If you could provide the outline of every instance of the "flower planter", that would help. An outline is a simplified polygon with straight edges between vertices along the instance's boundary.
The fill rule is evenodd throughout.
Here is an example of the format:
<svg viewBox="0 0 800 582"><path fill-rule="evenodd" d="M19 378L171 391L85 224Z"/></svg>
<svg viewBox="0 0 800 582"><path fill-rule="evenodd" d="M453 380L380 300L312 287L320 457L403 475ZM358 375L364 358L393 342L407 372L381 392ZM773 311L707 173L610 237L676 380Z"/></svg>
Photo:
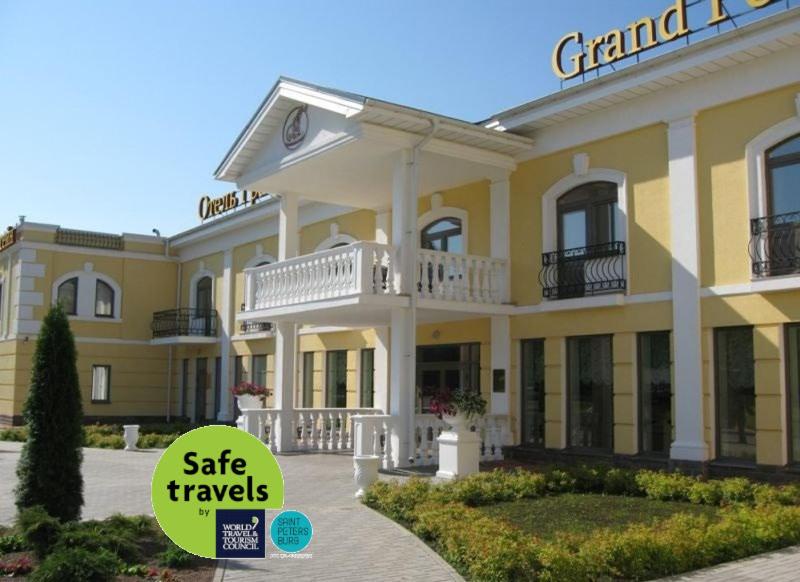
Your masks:
<svg viewBox="0 0 800 582"><path fill-rule="evenodd" d="M124 450L128 451L137 450L137 445L139 437L140 425L123 425L124 433L123 437L125 444L125 448Z"/></svg>
<svg viewBox="0 0 800 582"><path fill-rule="evenodd" d="M442 420L449 426L451 431L459 433L469 429L469 419L465 414L457 413L454 415L448 415L446 414L442 416Z"/></svg>
<svg viewBox="0 0 800 582"><path fill-rule="evenodd" d="M263 402L261 396L251 395L240 395L236 397L238 404L240 410L249 409L259 409L263 408Z"/></svg>
<svg viewBox="0 0 800 582"><path fill-rule="evenodd" d="M438 438L439 448L439 468L435 476L440 478L450 480L464 477L478 472L480 456L480 437L477 433L470 430L470 420L466 415L458 413L454 415L446 415L442 417L443 421L450 426L450 430L443 431Z"/></svg>

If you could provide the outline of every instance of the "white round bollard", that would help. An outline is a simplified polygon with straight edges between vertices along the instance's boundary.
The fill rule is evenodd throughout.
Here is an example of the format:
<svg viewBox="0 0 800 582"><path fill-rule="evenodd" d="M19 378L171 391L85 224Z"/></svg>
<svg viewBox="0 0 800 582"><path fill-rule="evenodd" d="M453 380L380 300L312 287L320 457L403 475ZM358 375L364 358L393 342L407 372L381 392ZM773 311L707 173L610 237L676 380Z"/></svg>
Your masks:
<svg viewBox="0 0 800 582"><path fill-rule="evenodd" d="M139 436L140 425L123 425L124 432L125 450L127 451L136 450Z"/></svg>

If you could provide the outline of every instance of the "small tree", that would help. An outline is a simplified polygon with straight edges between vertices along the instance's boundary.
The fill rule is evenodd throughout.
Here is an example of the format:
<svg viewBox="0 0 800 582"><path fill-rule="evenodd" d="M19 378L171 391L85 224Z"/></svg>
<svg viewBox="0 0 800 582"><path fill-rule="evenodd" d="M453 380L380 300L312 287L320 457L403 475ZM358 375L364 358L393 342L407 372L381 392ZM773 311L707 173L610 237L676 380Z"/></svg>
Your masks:
<svg viewBox="0 0 800 582"><path fill-rule="evenodd" d="M79 519L83 502L83 483L81 471L83 435L82 426L82 405L76 361L75 343L65 311L58 305L51 309L44 319L36 344L29 393L23 409L23 416L29 428L29 435L17 467L18 483L16 494L16 503L18 510L38 505L43 506L49 514L64 521Z"/></svg>

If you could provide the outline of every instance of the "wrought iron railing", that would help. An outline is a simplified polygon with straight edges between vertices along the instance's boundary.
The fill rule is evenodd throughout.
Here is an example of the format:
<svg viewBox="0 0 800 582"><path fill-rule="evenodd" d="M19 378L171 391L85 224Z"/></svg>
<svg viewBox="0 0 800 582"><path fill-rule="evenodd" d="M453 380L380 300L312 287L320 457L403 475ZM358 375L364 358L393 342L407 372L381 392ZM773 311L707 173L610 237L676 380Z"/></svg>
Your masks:
<svg viewBox="0 0 800 582"><path fill-rule="evenodd" d="M545 299L564 299L625 291L626 287L625 264L626 244L622 240L608 243L549 252L542 255L542 268L539 277Z"/></svg>
<svg viewBox="0 0 800 582"><path fill-rule="evenodd" d="M124 240L122 236L95 232L58 228L55 237L55 242L62 245L114 250L124 250Z"/></svg>
<svg viewBox="0 0 800 582"><path fill-rule="evenodd" d="M186 336L207 337L216 337L218 328L218 315L216 310L212 309L183 308L154 312L151 327L154 338L160 338Z"/></svg>
<svg viewBox="0 0 800 582"><path fill-rule="evenodd" d="M240 334L248 334L268 332L272 331L272 323L270 322L251 320L245 320L240 322Z"/></svg>
<svg viewBox="0 0 800 582"><path fill-rule="evenodd" d="M752 261L752 274L757 277L768 277L800 273L800 212L792 212L783 214L759 218L751 220L750 254Z"/></svg>

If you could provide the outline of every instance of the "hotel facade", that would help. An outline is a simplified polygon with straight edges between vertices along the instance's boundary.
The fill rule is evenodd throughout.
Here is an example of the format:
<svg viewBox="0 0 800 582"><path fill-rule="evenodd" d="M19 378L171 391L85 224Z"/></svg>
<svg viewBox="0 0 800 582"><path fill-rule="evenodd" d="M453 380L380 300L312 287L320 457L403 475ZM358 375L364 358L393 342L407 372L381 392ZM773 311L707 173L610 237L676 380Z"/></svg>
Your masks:
<svg viewBox="0 0 800 582"><path fill-rule="evenodd" d="M246 414L243 422L277 451L350 447L353 414L376 415L385 467L435 463L439 421L427 412L431 397L444 388L480 390L490 410L480 426L484 458L498 458L504 450L540 458L587 455L652 462L711 463L773 470L800 463L800 8L767 3L760 18L583 82L476 124L290 79L279 79L232 146L214 175L237 190L226 196L199 200L200 226L170 237L86 232L24 220L4 234L0 248L0 423L21 424L37 331L49 306L60 301L71 316L87 420L233 422L240 414L228 387L246 379L272 388L264 410Z"/></svg>

